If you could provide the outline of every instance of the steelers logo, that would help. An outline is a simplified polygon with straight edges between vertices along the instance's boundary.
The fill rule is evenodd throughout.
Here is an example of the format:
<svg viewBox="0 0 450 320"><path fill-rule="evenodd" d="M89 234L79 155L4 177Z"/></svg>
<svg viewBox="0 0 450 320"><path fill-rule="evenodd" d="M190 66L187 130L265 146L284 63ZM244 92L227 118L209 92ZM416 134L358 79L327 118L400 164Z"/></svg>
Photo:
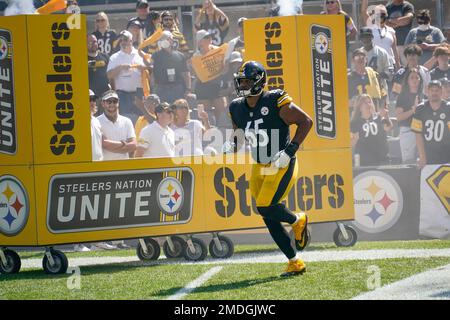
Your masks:
<svg viewBox="0 0 450 320"><path fill-rule="evenodd" d="M5 59L8 55L8 43L5 38L1 37L0 38L0 60L1 60Z"/></svg>
<svg viewBox="0 0 450 320"><path fill-rule="evenodd" d="M441 113L439 117L441 118L439 119L445 120L446 116L445 113Z"/></svg>
<svg viewBox="0 0 450 320"><path fill-rule="evenodd" d="M29 214L29 205L28 196L21 182L12 176L0 176L0 233L7 236L13 236L19 234L25 226L27 222Z"/></svg>
<svg viewBox="0 0 450 320"><path fill-rule="evenodd" d="M378 233L389 229L398 221L403 209L403 198L401 190L396 181L389 175L379 171L367 171L357 176L354 180L354 193L355 225L360 229L369 233Z"/></svg>
<svg viewBox="0 0 450 320"><path fill-rule="evenodd" d="M167 177L161 181L158 187L157 192L157 200L159 208L167 215L174 215L178 213L183 204L184 200L184 191L180 181L173 177Z"/></svg>
<svg viewBox="0 0 450 320"><path fill-rule="evenodd" d="M321 54L325 54L327 52L329 44L328 42L328 38L325 33L321 32L319 32L315 37L314 45L317 52Z"/></svg>
<svg viewBox="0 0 450 320"><path fill-rule="evenodd" d="M261 108L261 113L264 117L265 116L269 113L269 111L268 107L265 107L265 106Z"/></svg>

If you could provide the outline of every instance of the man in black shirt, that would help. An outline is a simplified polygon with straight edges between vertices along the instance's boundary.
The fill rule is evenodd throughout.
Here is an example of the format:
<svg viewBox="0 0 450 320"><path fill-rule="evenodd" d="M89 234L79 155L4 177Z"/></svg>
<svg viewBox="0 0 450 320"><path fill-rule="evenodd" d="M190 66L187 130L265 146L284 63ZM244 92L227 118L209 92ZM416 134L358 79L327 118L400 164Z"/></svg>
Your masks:
<svg viewBox="0 0 450 320"><path fill-rule="evenodd" d="M406 63L403 55L403 49L404 43L409 32L411 30L414 16L414 6L407 1L401 0L394 0L386 6L387 11L388 15L386 24L394 29L396 32L398 51L401 57L402 64Z"/></svg>
<svg viewBox="0 0 450 320"><path fill-rule="evenodd" d="M172 33L168 31L164 31L158 42L158 44L161 49L152 55L153 74L156 86L156 93L161 99L161 101L171 103L178 99L183 98L191 92L191 79L185 56L180 52L173 49L173 38Z"/></svg>
<svg viewBox="0 0 450 320"><path fill-rule="evenodd" d="M439 164L450 163L450 104L442 99L442 86L441 82L437 80L432 80L428 86L428 94L429 100L419 105L413 117L411 128L416 134L416 141L419 153L419 159L418 164L421 169L428 164Z"/></svg>
<svg viewBox="0 0 450 320"><path fill-rule="evenodd" d="M134 20L138 20L141 24L143 27L143 33L145 38L147 38L151 35L156 31L155 26L152 21L150 14L149 5L147 0L138 0L136 6L136 10L137 16L130 19L129 20L127 24Z"/></svg>
<svg viewBox="0 0 450 320"><path fill-rule="evenodd" d="M109 83L106 72L109 58L106 54L102 53L98 49L98 44L95 35L91 34L87 36L88 59L88 68L89 86L94 92L97 96L102 96L103 93L111 89Z"/></svg>

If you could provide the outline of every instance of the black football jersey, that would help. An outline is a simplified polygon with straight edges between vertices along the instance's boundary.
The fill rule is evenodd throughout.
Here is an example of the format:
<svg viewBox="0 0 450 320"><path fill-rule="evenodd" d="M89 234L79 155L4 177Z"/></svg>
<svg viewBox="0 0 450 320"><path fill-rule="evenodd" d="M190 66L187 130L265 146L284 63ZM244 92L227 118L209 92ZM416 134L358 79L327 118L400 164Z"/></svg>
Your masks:
<svg viewBox="0 0 450 320"><path fill-rule="evenodd" d="M450 103L442 101L439 109L435 110L432 109L428 101L418 106L412 120L411 128L414 132L422 134L424 139L427 164L437 164L450 163Z"/></svg>
<svg viewBox="0 0 450 320"><path fill-rule="evenodd" d="M250 145L253 159L259 163L269 163L275 154L281 150L285 149L290 142L289 126L283 121L279 114L281 108L292 103L292 99L284 90L273 90L271 91L264 91L261 95L255 107L251 108L248 104L245 98L238 98L232 101L229 109L232 120L238 129L243 130L247 141Z"/></svg>
<svg viewBox="0 0 450 320"><path fill-rule="evenodd" d="M110 56L117 51L117 45L116 41L118 37L115 31L114 30L110 30L102 34L101 32L97 31L93 32L93 35L95 35L97 39L98 43L99 51Z"/></svg>

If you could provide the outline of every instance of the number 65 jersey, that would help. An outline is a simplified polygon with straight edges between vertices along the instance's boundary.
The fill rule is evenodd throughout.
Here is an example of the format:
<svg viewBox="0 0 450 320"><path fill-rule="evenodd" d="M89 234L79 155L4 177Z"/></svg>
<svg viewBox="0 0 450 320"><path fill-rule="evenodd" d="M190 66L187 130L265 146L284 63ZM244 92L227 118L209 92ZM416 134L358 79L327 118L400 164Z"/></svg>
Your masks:
<svg viewBox="0 0 450 320"><path fill-rule="evenodd" d="M448 103L443 100L439 109L435 110L432 109L428 101L418 106L412 120L411 127L412 130L417 133L421 133L424 139L427 164L439 164L450 163L450 103Z"/></svg>
<svg viewBox="0 0 450 320"><path fill-rule="evenodd" d="M238 98L232 101L229 108L231 118L238 129L244 130L245 137L250 146L253 159L258 163L267 164L278 151L285 149L290 142L289 126L283 121L279 114L280 109L291 103L292 99L284 90L272 90L270 91L263 91L255 107L251 108L248 104L245 98Z"/></svg>

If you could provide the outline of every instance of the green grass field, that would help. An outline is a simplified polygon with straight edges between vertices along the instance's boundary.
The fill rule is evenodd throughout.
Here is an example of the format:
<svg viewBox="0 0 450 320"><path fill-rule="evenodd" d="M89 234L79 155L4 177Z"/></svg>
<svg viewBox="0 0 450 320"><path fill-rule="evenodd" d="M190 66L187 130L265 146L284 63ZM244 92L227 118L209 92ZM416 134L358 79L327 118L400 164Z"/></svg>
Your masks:
<svg viewBox="0 0 450 320"><path fill-rule="evenodd" d="M216 300L251 299L263 300L268 299L348 299L368 290L366 283L370 275L368 268L373 265L379 267L382 286L424 271L450 263L450 257L436 257L434 258L410 258L361 261L343 261L311 262L307 263L307 272L300 276L280 279L279 275L285 268L285 264L275 263L220 264L224 268L201 286L185 297L185 299L212 299ZM69 274L54 276L47 275L40 269L25 269L14 275L0 275L0 299L165 299L210 269L212 265L198 264L149 265L137 262L81 267L80 289L69 290L67 284L73 283L73 276ZM362 242L344 250L396 249L450 248L450 240L420 241ZM68 253L69 260L76 257L115 256L134 256L134 250L104 251L82 253ZM271 245L251 246L236 246L236 255L249 252L274 251L275 247ZM313 244L307 250L337 250L335 244ZM22 259L35 258L42 258L42 253L22 253L20 255Z"/></svg>

